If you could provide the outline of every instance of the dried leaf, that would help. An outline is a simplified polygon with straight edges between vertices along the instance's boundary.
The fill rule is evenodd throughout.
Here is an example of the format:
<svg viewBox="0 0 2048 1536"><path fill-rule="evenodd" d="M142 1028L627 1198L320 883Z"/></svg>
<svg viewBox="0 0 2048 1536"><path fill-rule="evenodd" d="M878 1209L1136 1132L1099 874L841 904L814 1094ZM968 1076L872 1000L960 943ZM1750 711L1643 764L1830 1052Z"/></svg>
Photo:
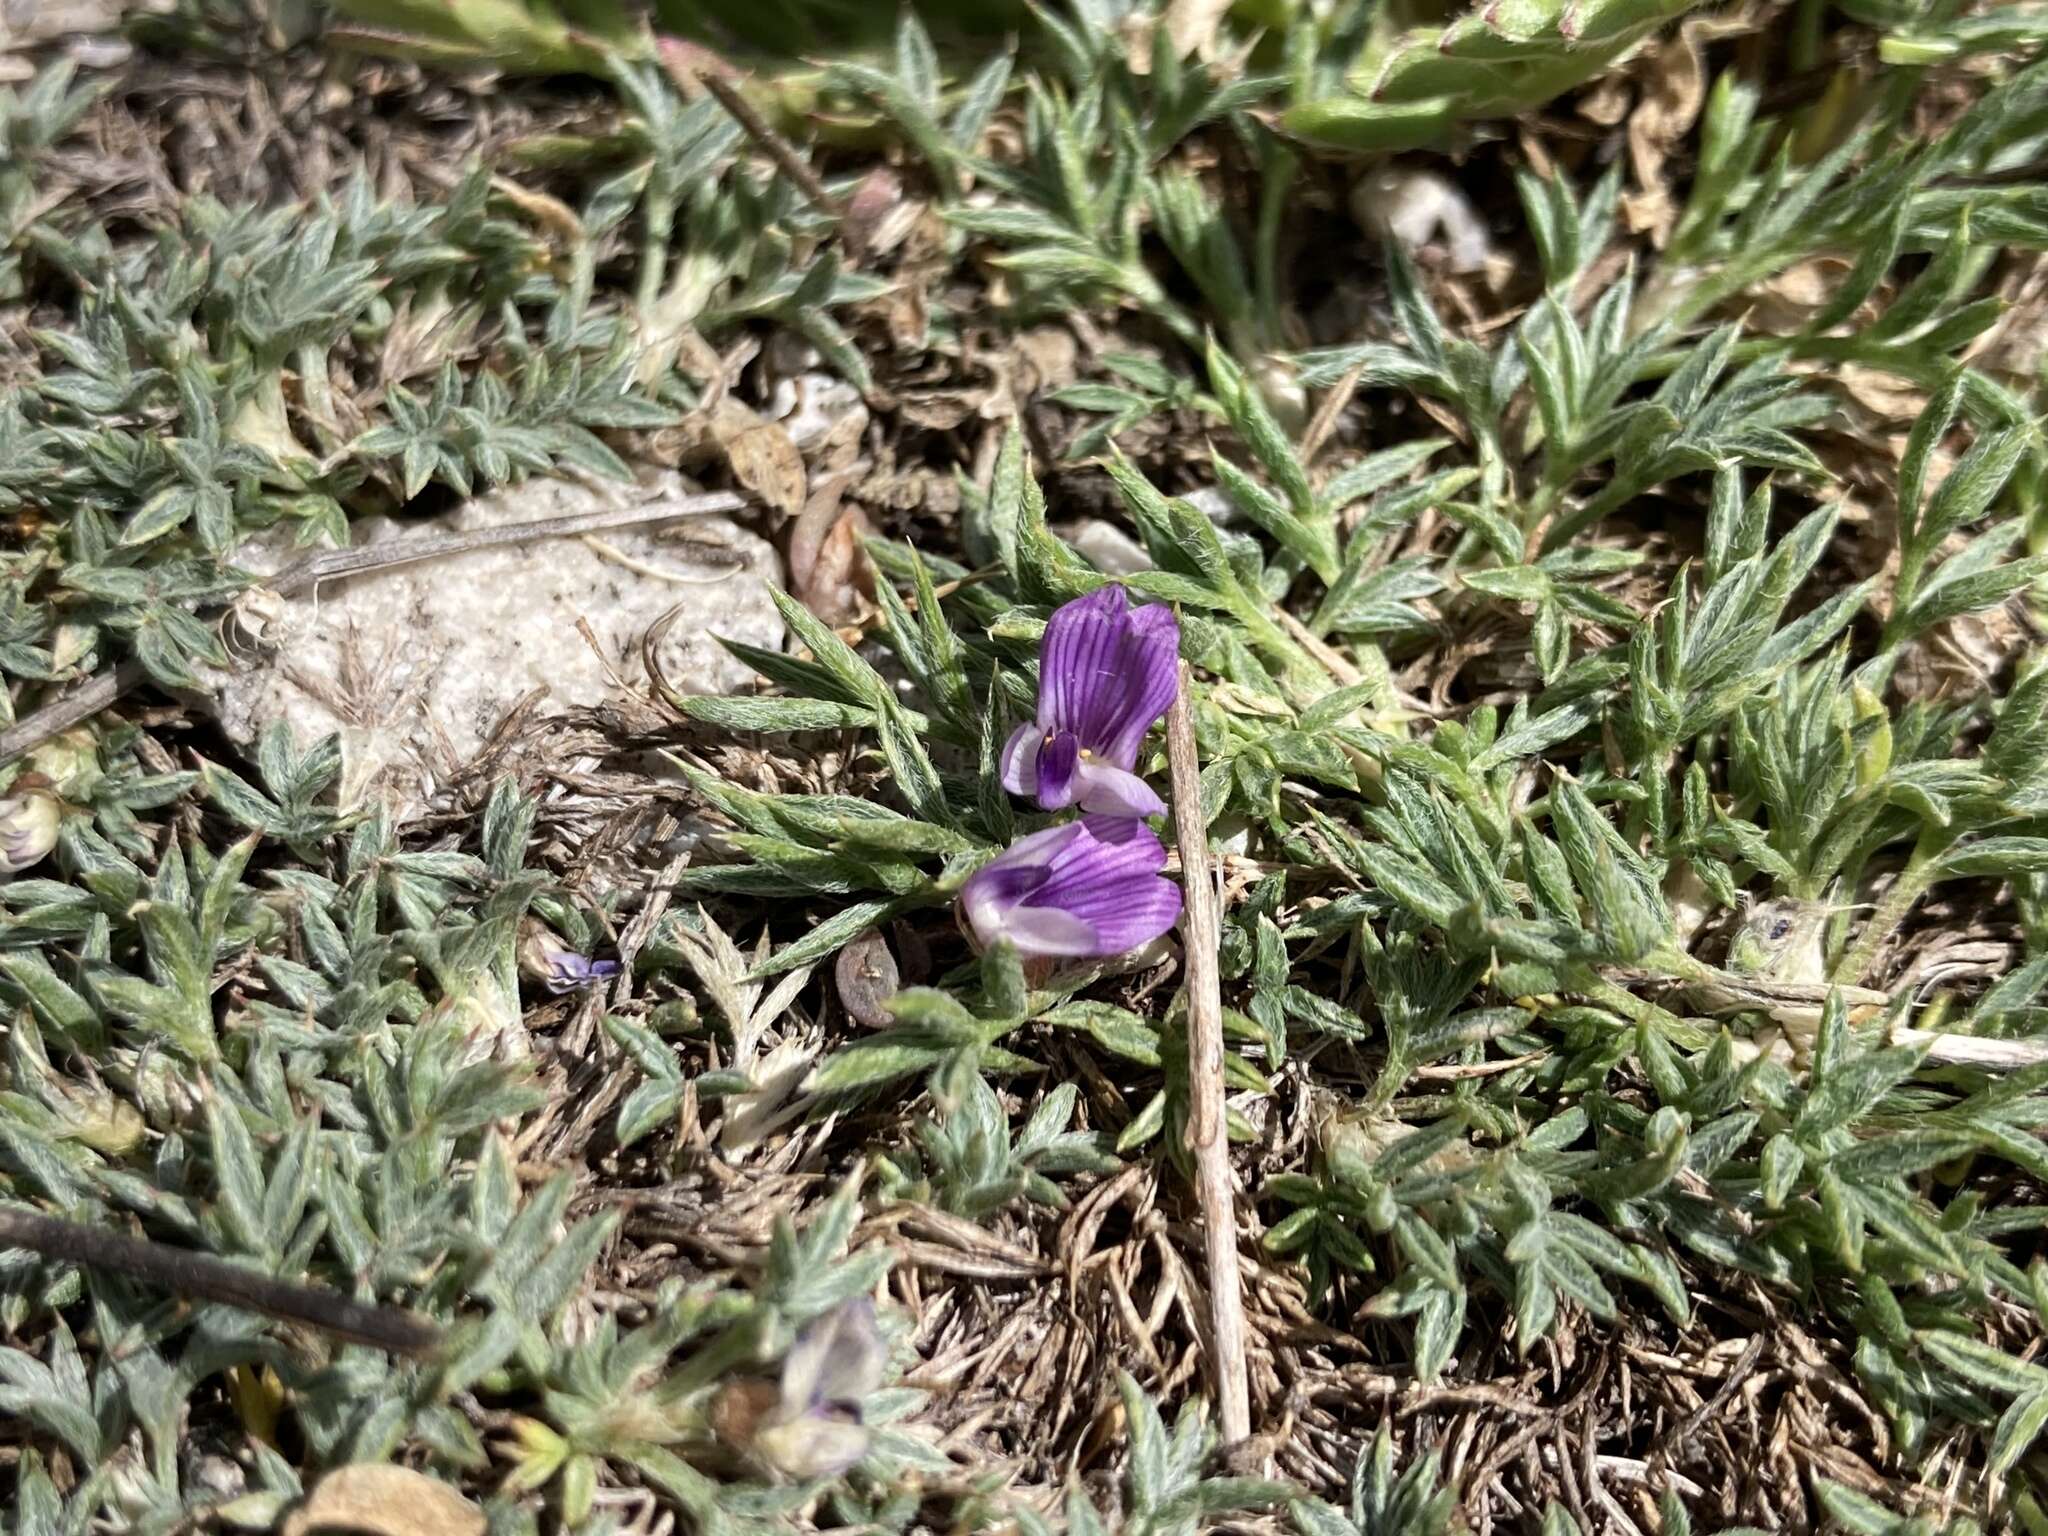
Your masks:
<svg viewBox="0 0 2048 1536"><path fill-rule="evenodd" d="M1064 326L1039 326L1017 335L1011 346L1009 362L1015 392L1025 400L1072 385L1080 377L1080 345L1073 332ZM995 419L986 405L980 411L985 419Z"/></svg>
<svg viewBox="0 0 2048 1536"><path fill-rule="evenodd" d="M1928 403L1927 392L1904 378L1880 370L1853 363L1841 365L1834 373L1835 380L1857 405L1881 420L1888 422L1910 422L1918 417Z"/></svg>
<svg viewBox="0 0 2048 1536"><path fill-rule="evenodd" d="M847 202L841 228L849 247L869 258L890 253L901 245L925 210L921 202L904 199L902 179L893 169L885 166L869 171L856 185Z"/></svg>
<svg viewBox="0 0 2048 1536"><path fill-rule="evenodd" d="M303 1503L284 1518L278 1536L302 1536L319 1531L365 1533L369 1536L483 1536L487 1523L483 1511L446 1483L402 1466L365 1463L336 1467L318 1482Z"/></svg>
<svg viewBox="0 0 2048 1536"><path fill-rule="evenodd" d="M1626 117L1634 100L1634 92L1627 77L1621 74L1613 74L1602 79L1580 97L1574 105L1578 116L1601 127L1615 127Z"/></svg>
<svg viewBox="0 0 2048 1536"><path fill-rule="evenodd" d="M859 505L849 503L839 509L824 536L806 549L802 576L797 576L798 560L794 544L791 557L792 589L811 611L832 624L842 623L855 616L873 591L873 570L863 550L864 541L876 532Z"/></svg>
<svg viewBox="0 0 2048 1536"><path fill-rule="evenodd" d="M1232 0L1170 0L1165 17L1165 24L1174 49L1182 57L1204 50L1209 46L1220 23L1230 10Z"/></svg>
<svg viewBox="0 0 2048 1536"><path fill-rule="evenodd" d="M806 477L802 458L782 426L764 419L748 408L729 399L723 402L714 420L714 428L737 480L787 517L799 514L806 500Z"/></svg>
<svg viewBox="0 0 2048 1536"><path fill-rule="evenodd" d="M1648 233L1660 248L1676 223L1678 204L1669 187L1665 164L1673 149L1684 140L1698 119L1706 95L1699 30L1690 24L1643 56L1638 72L1638 100L1627 118L1629 153L1638 189L1625 200L1625 212L1632 229Z"/></svg>
<svg viewBox="0 0 2048 1536"><path fill-rule="evenodd" d="M1705 100L1705 79L1697 30L1689 25L1644 56L1639 102L1628 118L1628 135L1631 164L1639 184L1646 189L1662 184L1664 163L1670 151L1694 126Z"/></svg>
<svg viewBox="0 0 2048 1536"><path fill-rule="evenodd" d="M1798 262L1751 290L1753 305L1748 318L1756 329L1772 335L1792 335L1805 328L1833 297L1852 263L1839 256L1825 255Z"/></svg>
<svg viewBox="0 0 2048 1536"><path fill-rule="evenodd" d="M976 414L985 392L978 389L933 389L901 392L897 398L898 412L904 420L915 426L937 432L951 431Z"/></svg>

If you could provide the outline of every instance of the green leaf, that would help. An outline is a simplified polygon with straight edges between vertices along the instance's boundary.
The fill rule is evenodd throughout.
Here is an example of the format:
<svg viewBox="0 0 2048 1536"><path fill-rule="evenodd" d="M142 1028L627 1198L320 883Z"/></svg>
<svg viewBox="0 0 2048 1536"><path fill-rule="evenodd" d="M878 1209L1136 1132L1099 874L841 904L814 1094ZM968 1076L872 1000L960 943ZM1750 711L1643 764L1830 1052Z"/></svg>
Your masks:
<svg viewBox="0 0 2048 1536"><path fill-rule="evenodd" d="M688 718L728 731L783 732L872 728L877 723L877 712L870 707L815 699L693 695L677 700L678 707Z"/></svg>
<svg viewBox="0 0 2048 1536"><path fill-rule="evenodd" d="M219 1203L217 1207L235 1242L246 1252L257 1255L273 1254L275 1236L266 1229L263 1219L265 1175L253 1143L238 1111L214 1095L205 1102L209 1152L213 1163Z"/></svg>
<svg viewBox="0 0 2048 1536"><path fill-rule="evenodd" d="M2003 1476L2025 1455L2035 1447L2048 1425L2048 1388L2016 1399L2001 1417L1996 1427L1990 1452L1989 1469L1993 1476Z"/></svg>
<svg viewBox="0 0 2048 1536"><path fill-rule="evenodd" d="M897 900L871 899L852 903L830 918L817 925L801 938L775 951L748 972L747 980L758 981L815 963L835 953L863 933L907 910L908 904Z"/></svg>

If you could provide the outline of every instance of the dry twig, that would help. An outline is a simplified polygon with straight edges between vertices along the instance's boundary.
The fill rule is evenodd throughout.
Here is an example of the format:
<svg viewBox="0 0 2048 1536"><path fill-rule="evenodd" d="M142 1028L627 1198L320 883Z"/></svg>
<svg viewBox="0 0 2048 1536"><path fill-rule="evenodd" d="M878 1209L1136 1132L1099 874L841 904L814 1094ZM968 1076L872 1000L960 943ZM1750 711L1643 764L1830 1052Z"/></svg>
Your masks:
<svg viewBox="0 0 2048 1536"><path fill-rule="evenodd" d="M1183 875L1190 1118L1189 1133L1205 1230L1211 1340L1211 1370L1218 1401L1219 1423L1225 1444L1244 1441L1251 1433L1245 1327L1238 1260L1234 1199L1224 1108L1222 1012L1218 963L1220 923L1199 786L1199 768L1189 695L1190 675L1182 662L1180 686L1166 721L1173 812Z"/></svg>
<svg viewBox="0 0 2048 1536"><path fill-rule="evenodd" d="M401 1354L426 1355L438 1348L442 1335L436 1324L411 1312L357 1302L328 1288L291 1284L223 1260L123 1234L16 1209L0 1210L0 1249L19 1248L47 1258L123 1274L179 1295L219 1303L302 1324L344 1339Z"/></svg>
<svg viewBox="0 0 2048 1536"><path fill-rule="evenodd" d="M844 205L830 193L802 153L770 125L727 77L737 72L706 48L664 38L658 52L665 70L687 98L700 89L711 94L738 123L751 140L768 155L815 209L835 219L844 219Z"/></svg>

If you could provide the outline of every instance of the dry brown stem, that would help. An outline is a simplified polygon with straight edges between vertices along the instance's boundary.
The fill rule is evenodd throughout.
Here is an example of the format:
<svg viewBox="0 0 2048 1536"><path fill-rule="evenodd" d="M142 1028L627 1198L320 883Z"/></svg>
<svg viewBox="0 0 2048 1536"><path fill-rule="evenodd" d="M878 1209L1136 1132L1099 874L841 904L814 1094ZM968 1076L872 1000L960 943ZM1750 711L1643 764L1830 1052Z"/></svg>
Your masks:
<svg viewBox="0 0 2048 1536"><path fill-rule="evenodd" d="M1183 921L1190 1105L1189 1143L1195 1159L1206 1246L1211 1366L1223 1439L1228 1445L1251 1435L1245 1327L1238 1261L1234 1198L1224 1108L1222 1011L1218 962L1220 919L1200 793L1198 760L1189 697L1190 676L1183 662L1178 693L1165 721L1173 810L1186 898Z"/></svg>

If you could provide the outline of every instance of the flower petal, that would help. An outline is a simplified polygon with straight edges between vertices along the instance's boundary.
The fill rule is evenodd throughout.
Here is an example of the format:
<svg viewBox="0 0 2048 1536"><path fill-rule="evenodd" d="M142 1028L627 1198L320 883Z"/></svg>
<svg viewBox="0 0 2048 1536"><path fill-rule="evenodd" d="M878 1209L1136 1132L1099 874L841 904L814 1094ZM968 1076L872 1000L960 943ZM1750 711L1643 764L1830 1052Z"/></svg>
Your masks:
<svg viewBox="0 0 2048 1536"><path fill-rule="evenodd" d="M1174 612L1164 604L1149 604L1129 615L1114 664L1119 686L1092 726L1100 734L1083 742L1101 757L1126 771L1135 767L1139 747L1148 729L1171 707L1179 686L1179 628Z"/></svg>
<svg viewBox="0 0 2048 1536"><path fill-rule="evenodd" d="M1020 839L969 877L960 890L959 902L978 942L985 946L1000 938L1004 919L1010 910L1030 897L1047 877L1054 860L1066 846L1086 835L1081 821L1054 826Z"/></svg>
<svg viewBox="0 0 2048 1536"><path fill-rule="evenodd" d="M887 1349L878 1330L872 1301L863 1295L814 1320L801 1333L784 1358L779 1391L784 1411L804 1412L824 1404L856 1404L880 1386L886 1371Z"/></svg>
<svg viewBox="0 0 2048 1536"><path fill-rule="evenodd" d="M1064 958L1085 958L1118 952L1115 948L1104 949L1102 935L1093 924L1056 908L1024 905L1013 908L1003 918L999 937L1009 939L1022 955Z"/></svg>
<svg viewBox="0 0 2048 1536"><path fill-rule="evenodd" d="M1010 913L1032 893L1044 878L1044 870L1001 866L1000 857L969 878L960 891L959 901L978 944L984 947L994 944L1002 935Z"/></svg>
<svg viewBox="0 0 2048 1536"><path fill-rule="evenodd" d="M857 1465L866 1455L871 1443L871 1431L856 1423L838 1423L820 1414L807 1414L789 1422L766 1426L756 1433L753 1449L767 1463L786 1477L800 1482L839 1477Z"/></svg>
<svg viewBox="0 0 2048 1536"><path fill-rule="evenodd" d="M1089 815L1078 824L1086 834L1060 850L1028 903L1035 908L1055 908L1092 926L1099 937L1095 955L1119 954L1165 932L1177 918L1182 905L1179 888L1159 876L1167 857L1157 835L1142 822L1125 817Z"/></svg>
<svg viewBox="0 0 2048 1536"><path fill-rule="evenodd" d="M1164 814L1166 806L1152 788L1136 775L1097 758L1079 762L1074 800L1084 812L1115 816L1144 818Z"/></svg>
<svg viewBox="0 0 2048 1536"><path fill-rule="evenodd" d="M1037 724L1028 722L1016 729L1005 743L999 761L999 775L1002 786L1010 793L1025 797L1035 796L1037 789L1037 760L1044 733Z"/></svg>
<svg viewBox="0 0 2048 1536"><path fill-rule="evenodd" d="M620 962L609 960L595 960L571 953L555 957L543 984L551 994L560 995L616 976L620 970Z"/></svg>
<svg viewBox="0 0 2048 1536"><path fill-rule="evenodd" d="M1062 730L1048 735L1038 751L1036 769L1036 799L1040 807L1047 810L1058 810L1074 803L1078 787L1077 776L1080 765L1080 739L1070 731Z"/></svg>
<svg viewBox="0 0 2048 1536"><path fill-rule="evenodd" d="M1095 923L1100 955L1122 954L1146 944L1169 931L1179 919L1184 904L1180 886L1162 877L1154 876L1125 887L1122 901L1113 915L1100 919Z"/></svg>
<svg viewBox="0 0 2048 1536"><path fill-rule="evenodd" d="M1075 732L1083 745L1097 746L1096 720L1107 710L1115 707L1123 684L1118 674L1119 653L1126 625L1127 598L1121 587L1109 584L1056 610L1048 622L1041 648L1038 724L1045 731L1064 729Z"/></svg>
<svg viewBox="0 0 2048 1536"><path fill-rule="evenodd" d="M1085 819L1052 826L1018 839L983 866L968 882L969 886L984 876L1006 871L1048 871L1070 845L1089 836Z"/></svg>
<svg viewBox="0 0 2048 1536"><path fill-rule="evenodd" d="M1180 888L1160 876L1167 855L1156 834L1142 822L1126 816L1090 816L1024 838L973 875L961 889L960 901L978 942L985 947L1007 937L1027 954L1065 958L1087 958L1118 954L1149 941L1170 928L1181 910Z"/></svg>

